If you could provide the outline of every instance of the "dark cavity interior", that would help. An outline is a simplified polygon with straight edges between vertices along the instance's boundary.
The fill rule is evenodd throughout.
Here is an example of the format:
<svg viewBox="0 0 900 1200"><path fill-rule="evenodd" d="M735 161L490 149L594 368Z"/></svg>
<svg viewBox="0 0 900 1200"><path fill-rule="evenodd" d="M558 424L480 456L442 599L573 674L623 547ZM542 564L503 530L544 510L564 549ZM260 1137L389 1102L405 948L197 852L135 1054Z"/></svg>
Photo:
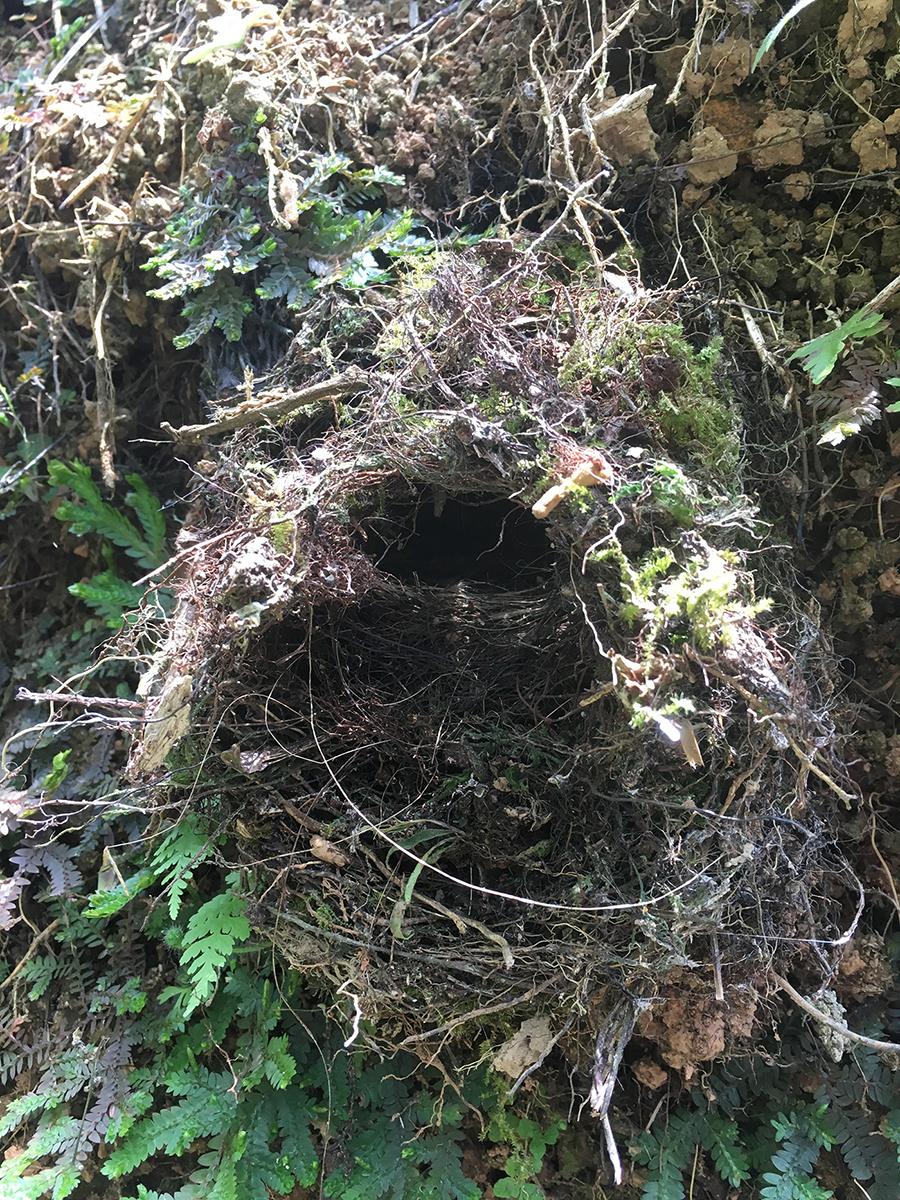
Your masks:
<svg viewBox="0 0 900 1200"><path fill-rule="evenodd" d="M380 569L409 584L445 585L463 581L484 584L503 589L521 590L538 585L552 566L551 548L544 529L523 506L484 493L448 495L428 486L408 501L391 503L384 514L371 517L366 524L365 547Z"/></svg>

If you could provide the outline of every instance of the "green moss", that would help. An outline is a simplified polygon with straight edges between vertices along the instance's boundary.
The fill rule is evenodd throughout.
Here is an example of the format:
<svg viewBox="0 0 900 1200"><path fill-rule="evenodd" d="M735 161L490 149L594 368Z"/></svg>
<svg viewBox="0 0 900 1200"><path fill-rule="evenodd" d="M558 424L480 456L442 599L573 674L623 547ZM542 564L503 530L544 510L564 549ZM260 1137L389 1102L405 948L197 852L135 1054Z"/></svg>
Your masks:
<svg viewBox="0 0 900 1200"><path fill-rule="evenodd" d="M648 462L649 474L642 479L631 481L619 487L611 498L617 503L626 499L640 497L643 501L649 497L655 507L679 524L686 527L693 525L698 511L702 508L704 500L695 482L673 463L663 460Z"/></svg>
<svg viewBox="0 0 900 1200"><path fill-rule="evenodd" d="M287 555L293 553L295 544L296 526L294 520L288 518L269 526L269 537L274 547L279 553Z"/></svg>
<svg viewBox="0 0 900 1200"><path fill-rule="evenodd" d="M596 493L582 485L571 483L566 490L565 503L577 512L584 514L588 513L592 510Z"/></svg>
<svg viewBox="0 0 900 1200"><path fill-rule="evenodd" d="M746 603L740 597L738 576L733 569L731 555L710 548L678 567L671 551L658 547L645 556L637 566L631 563L617 544L592 556L595 563L612 562L617 566L623 598L619 613L628 624L642 623L645 654L651 655L665 633L673 641L688 639L703 650L732 642L736 623L754 616L768 607L768 601Z"/></svg>
<svg viewBox="0 0 900 1200"><path fill-rule="evenodd" d="M721 477L733 473L739 458L737 419L729 390L720 377L721 339L714 339L698 351L693 348L678 323L645 323L624 317L611 331L607 318L586 322L586 330L570 350L560 370L561 383L577 388L588 381L601 391L612 375L622 383L668 447L685 451Z"/></svg>

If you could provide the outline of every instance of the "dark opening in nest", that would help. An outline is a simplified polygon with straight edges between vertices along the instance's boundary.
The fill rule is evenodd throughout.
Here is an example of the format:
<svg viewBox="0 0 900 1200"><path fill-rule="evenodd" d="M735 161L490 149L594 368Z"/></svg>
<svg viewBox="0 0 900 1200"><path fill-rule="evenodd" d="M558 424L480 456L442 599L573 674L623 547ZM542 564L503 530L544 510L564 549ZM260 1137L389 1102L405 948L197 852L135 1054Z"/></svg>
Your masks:
<svg viewBox="0 0 900 1200"><path fill-rule="evenodd" d="M572 605L561 596L553 573L545 565L542 586L523 587L518 555L527 552L531 572L536 538L511 539L507 521L506 559L494 560L492 582L464 577L443 585L403 582L388 576L357 605L322 605L305 622L282 621L267 634L268 654L284 668L267 706L272 717L289 714L303 694L302 710L313 709L318 743L344 789L381 819L445 821L466 862L476 862L492 877L547 835L551 812L558 804L589 724L576 701L590 685L594 668ZM467 545L462 536L467 515L485 511L455 502L451 526L458 541L446 545L457 571L485 572L477 554L495 528L476 525ZM416 557L421 525L391 561L414 577L427 559ZM498 523L521 510L491 502L487 503ZM558 822L554 831L565 844L567 822ZM516 590L502 590L499 579L517 582ZM328 772L323 770L320 783L328 791Z"/></svg>
<svg viewBox="0 0 900 1200"><path fill-rule="evenodd" d="M545 581L552 566L551 548L544 529L527 510L514 502L484 493L449 495L427 485L405 501L389 504L384 514L368 520L364 536L364 547L381 570L405 582L443 585L466 581L509 590L523 590Z"/></svg>

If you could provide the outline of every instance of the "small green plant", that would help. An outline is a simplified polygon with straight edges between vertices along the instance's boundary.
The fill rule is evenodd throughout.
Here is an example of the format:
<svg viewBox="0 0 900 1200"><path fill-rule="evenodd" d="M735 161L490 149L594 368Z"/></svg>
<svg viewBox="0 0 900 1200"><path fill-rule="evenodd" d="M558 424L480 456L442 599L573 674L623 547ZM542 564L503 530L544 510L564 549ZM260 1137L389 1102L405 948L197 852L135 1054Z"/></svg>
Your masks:
<svg viewBox="0 0 900 1200"><path fill-rule="evenodd" d="M867 340L879 332L885 324L884 315L862 308L837 327L802 344L789 357L788 361L799 361L813 383L819 386L831 374L849 342Z"/></svg>
<svg viewBox="0 0 900 1200"><path fill-rule="evenodd" d="M67 524L70 532L79 536L95 535L103 539L105 556L111 560L110 546L118 547L141 568L153 570L166 560L165 521L160 504L140 476L133 474L126 477L130 488L123 501L133 513L136 521L103 497L88 465L77 461L66 463L57 460L49 463L48 470L50 484L62 492L69 491L74 498L64 500L55 508L54 516ZM137 608L144 595L144 589L122 578L111 561L108 567L91 578L71 585L69 591L96 611L108 629L121 629L128 612Z"/></svg>
<svg viewBox="0 0 900 1200"><path fill-rule="evenodd" d="M237 341L257 299L279 301L290 311L301 311L325 287L359 290L390 278L390 260L418 246L421 240L411 236L413 222L411 213L374 208L386 185L402 184L401 178L382 168L352 169L346 156L335 154L316 157L301 180L292 175L291 223L274 220L263 181L256 166L258 128L210 173L210 187L200 194L183 188L181 210L168 224L165 238L142 268L155 271L163 282L148 294L161 300L184 299L181 314L189 324L173 341L179 350L190 346L216 328L229 341ZM252 280L252 289L241 283L244 276Z"/></svg>
<svg viewBox="0 0 900 1200"><path fill-rule="evenodd" d="M547 1150L555 1144L566 1123L558 1120L543 1125L507 1111L501 1106L489 1125L488 1136L493 1141L510 1146L510 1152L503 1165L503 1176L493 1183L493 1194L501 1200L544 1200L545 1192L534 1180L542 1169Z"/></svg>
<svg viewBox="0 0 900 1200"><path fill-rule="evenodd" d="M71 22L60 27L59 32L50 38L50 45L51 57L55 61L61 58L72 43L83 30L87 24L87 17L82 15L77 17Z"/></svg>
<svg viewBox="0 0 900 1200"><path fill-rule="evenodd" d="M643 496L649 492L654 505L680 525L689 526L693 524L702 501L695 483L687 477L680 467L668 461L661 460L651 463L651 475L643 480L626 483L617 489L612 498L616 501Z"/></svg>
<svg viewBox="0 0 900 1200"><path fill-rule="evenodd" d="M828 1063L806 1038L787 1032L779 1044L780 1060L750 1059L733 1062L706 1081L703 1095L697 1090L663 1122L638 1136L632 1152L645 1171L642 1200L686 1200L686 1179L693 1172L696 1154L703 1153L719 1177L732 1188L750 1184L751 1194L763 1200L834 1200L835 1192L815 1178L823 1151L838 1150L848 1172L869 1200L894 1200L900 1193L900 1124L897 1105L900 1092L892 1067L861 1046L840 1063ZM798 1100L798 1076L809 1072L810 1064L819 1061L823 1079L812 1100ZM715 1108L709 1105L708 1094L716 1095Z"/></svg>
<svg viewBox="0 0 900 1200"><path fill-rule="evenodd" d="M230 890L219 893L204 903L191 917L185 930L180 960L191 984L184 1007L184 1016L189 1016L201 1004L212 996L222 970L231 957L236 945L249 937L250 929L246 914L246 903L237 891ZM232 875L225 879L232 889L237 886L238 879Z"/></svg>
<svg viewBox="0 0 900 1200"><path fill-rule="evenodd" d="M787 1114L779 1113L770 1121L778 1144L771 1157L771 1168L762 1174L763 1186L760 1191L762 1200L830 1200L834 1192L820 1186L814 1179L812 1174L821 1149L829 1150L836 1140L827 1123L828 1104L800 1106Z"/></svg>
<svg viewBox="0 0 900 1200"><path fill-rule="evenodd" d="M865 351L850 355L843 376L815 397L818 402L825 402L830 412L821 429L818 444L836 447L879 419L881 412L900 412L900 401L883 404L882 385L900 388L900 378L888 376L877 352ZM851 343L865 341L884 331L886 324L882 315L862 308L842 324L798 347L788 359L800 361L814 385L819 386L831 377L842 354Z"/></svg>

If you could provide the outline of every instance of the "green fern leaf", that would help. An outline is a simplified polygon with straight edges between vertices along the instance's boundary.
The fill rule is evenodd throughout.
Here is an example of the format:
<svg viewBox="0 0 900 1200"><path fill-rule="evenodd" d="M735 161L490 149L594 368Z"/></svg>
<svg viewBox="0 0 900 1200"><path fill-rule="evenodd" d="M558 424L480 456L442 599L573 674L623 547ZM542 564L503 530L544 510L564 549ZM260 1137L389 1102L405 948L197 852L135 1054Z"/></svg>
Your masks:
<svg viewBox="0 0 900 1200"><path fill-rule="evenodd" d="M38 1200L52 1193L54 1199L70 1194L78 1182L77 1178L67 1191L63 1190L71 1180L72 1172L67 1169L64 1178L59 1167L52 1167L27 1176L20 1174L31 1164L18 1158L0 1168L0 1192L4 1200Z"/></svg>
<svg viewBox="0 0 900 1200"><path fill-rule="evenodd" d="M305 267L305 259L299 260L280 255L272 264L255 289L256 295L263 299L283 299L290 311L298 311L305 307L314 296L315 286L315 279Z"/></svg>
<svg viewBox="0 0 900 1200"><path fill-rule="evenodd" d="M125 623L127 613L134 610L140 605L144 592L142 588L120 578L113 569L99 573L88 580L69 585L68 591L100 614L108 628L115 630L122 628Z"/></svg>
<svg viewBox="0 0 900 1200"><path fill-rule="evenodd" d="M194 871L205 859L211 851L213 843L205 826L193 814L189 814L169 829L154 852L151 862L154 870L158 872L169 895L168 909L171 920L177 919L185 892L189 885Z"/></svg>
<svg viewBox="0 0 900 1200"><path fill-rule="evenodd" d="M159 500L150 490L145 481L138 474L130 474L125 477L132 490L125 495L125 502L135 513L143 531L146 543L153 555L160 563L164 560L166 551L166 531L165 518Z"/></svg>
<svg viewBox="0 0 900 1200"><path fill-rule="evenodd" d="M886 1139L893 1143L897 1150L898 1163L900 1163L900 1108L894 1108L886 1113L881 1122L880 1128L881 1132Z"/></svg>
<svg viewBox="0 0 900 1200"><path fill-rule="evenodd" d="M30 1118L58 1102L52 1094L40 1094L32 1092L12 1099L7 1106L0 1121L0 1137L5 1137L16 1130Z"/></svg>
<svg viewBox="0 0 900 1200"><path fill-rule="evenodd" d="M323 1194L336 1200L382 1200L383 1196L395 1200L403 1200L410 1169L404 1158L402 1129L398 1123L386 1119L375 1122L352 1137L347 1146L347 1152L353 1165L348 1174L338 1172L331 1174L324 1185Z"/></svg>
<svg viewBox="0 0 900 1200"><path fill-rule="evenodd" d="M134 897L147 888L154 882L155 877L153 873L145 870L134 875L112 888L97 891L90 897L82 915L89 919L103 919L113 916L123 909Z"/></svg>
<svg viewBox="0 0 900 1200"><path fill-rule="evenodd" d="M428 1167L428 1172L423 1185L425 1195L433 1194L436 1200L479 1200L482 1191L462 1171L462 1148L458 1131L441 1129L436 1134L416 1141L414 1145L416 1162Z"/></svg>
<svg viewBox="0 0 900 1200"><path fill-rule="evenodd" d="M296 1073L297 1065L295 1060L288 1050L288 1038L286 1034L269 1040L266 1047L264 1066L265 1077L274 1089L282 1089L288 1086Z"/></svg>
<svg viewBox="0 0 900 1200"><path fill-rule="evenodd" d="M300 1188L311 1188L318 1178L320 1162L312 1136L313 1115L309 1093L304 1089L293 1084L287 1088L274 1094L271 1099L272 1113L280 1137L282 1162ZM248 1141L248 1150L243 1161L249 1172L252 1161L252 1144ZM253 1138L252 1127L248 1127L248 1137Z"/></svg>
<svg viewBox="0 0 900 1200"><path fill-rule="evenodd" d="M250 928L246 915L246 902L234 892L223 892L206 902L191 918L185 931L181 962L185 968L192 986L192 992L186 1011L187 1016L211 996L215 988L221 970L231 955L237 943L249 938Z"/></svg>
<svg viewBox="0 0 900 1200"><path fill-rule="evenodd" d="M821 1143L815 1138L815 1121L821 1120L822 1110L820 1105L810 1111L796 1111L786 1115L780 1112L771 1122L780 1145L772 1156L771 1164L773 1169L762 1176L765 1186L760 1189L761 1200L832 1200L833 1192L820 1186L813 1177L813 1170L818 1159Z"/></svg>
<svg viewBox="0 0 900 1200"><path fill-rule="evenodd" d="M880 314L861 309L837 327L801 345L789 356L788 361L799 361L816 386L823 382L832 372L847 343L853 340L865 340L879 331L884 324L884 317Z"/></svg>
<svg viewBox="0 0 900 1200"><path fill-rule="evenodd" d="M27 984L31 985L28 992L28 999L33 1002L40 1000L47 990L56 974L62 969L60 960L51 955L37 957L28 962L21 974L23 981Z"/></svg>
<svg viewBox="0 0 900 1200"><path fill-rule="evenodd" d="M218 279L183 306L181 314L188 322L187 328L172 341L177 349L185 349L214 329L221 329L227 341L234 342L240 340L244 319L252 310L252 304L240 287L231 280Z"/></svg>
<svg viewBox="0 0 900 1200"><path fill-rule="evenodd" d="M232 1076L199 1070L189 1074L172 1077L169 1082L170 1091L183 1094L178 1104L164 1108L137 1122L110 1155L103 1167L104 1174L115 1179L131 1172L159 1152L178 1157L198 1138L215 1136L227 1130L235 1114L237 1101L232 1088Z"/></svg>
<svg viewBox="0 0 900 1200"><path fill-rule="evenodd" d="M722 1118L712 1112L706 1114L700 1129L701 1140L704 1147L710 1154L717 1172L721 1178L733 1187L737 1187L751 1176L749 1158L739 1141L739 1132L736 1123Z"/></svg>
<svg viewBox="0 0 900 1200"><path fill-rule="evenodd" d="M684 1200L685 1194L682 1169L677 1167L669 1161L661 1162L645 1182L641 1194L643 1200Z"/></svg>
<svg viewBox="0 0 900 1200"><path fill-rule="evenodd" d="M213 1139L211 1151L199 1157L199 1169L192 1174L192 1182L202 1184L207 1200L256 1200L254 1196L243 1195L239 1192L237 1176L237 1160L241 1156L246 1136L238 1134L236 1146L229 1138L219 1138ZM267 1200L264 1194L261 1200Z"/></svg>
<svg viewBox="0 0 900 1200"><path fill-rule="evenodd" d="M68 522L70 531L79 536L96 534L122 549L143 567L152 569L159 565L161 560L157 547L149 543L135 525L120 511L102 497L89 466L76 460L70 463L54 460L47 465L50 482L56 487L65 488L74 493L78 501L65 501L58 506L54 515L60 520Z"/></svg>
<svg viewBox="0 0 900 1200"><path fill-rule="evenodd" d="M683 1174L688 1164L692 1160L700 1135L704 1114L695 1110L676 1113L671 1117L665 1130L659 1136L649 1132L642 1133L637 1143L637 1160L649 1166L642 1193L642 1200L684 1200Z"/></svg>

